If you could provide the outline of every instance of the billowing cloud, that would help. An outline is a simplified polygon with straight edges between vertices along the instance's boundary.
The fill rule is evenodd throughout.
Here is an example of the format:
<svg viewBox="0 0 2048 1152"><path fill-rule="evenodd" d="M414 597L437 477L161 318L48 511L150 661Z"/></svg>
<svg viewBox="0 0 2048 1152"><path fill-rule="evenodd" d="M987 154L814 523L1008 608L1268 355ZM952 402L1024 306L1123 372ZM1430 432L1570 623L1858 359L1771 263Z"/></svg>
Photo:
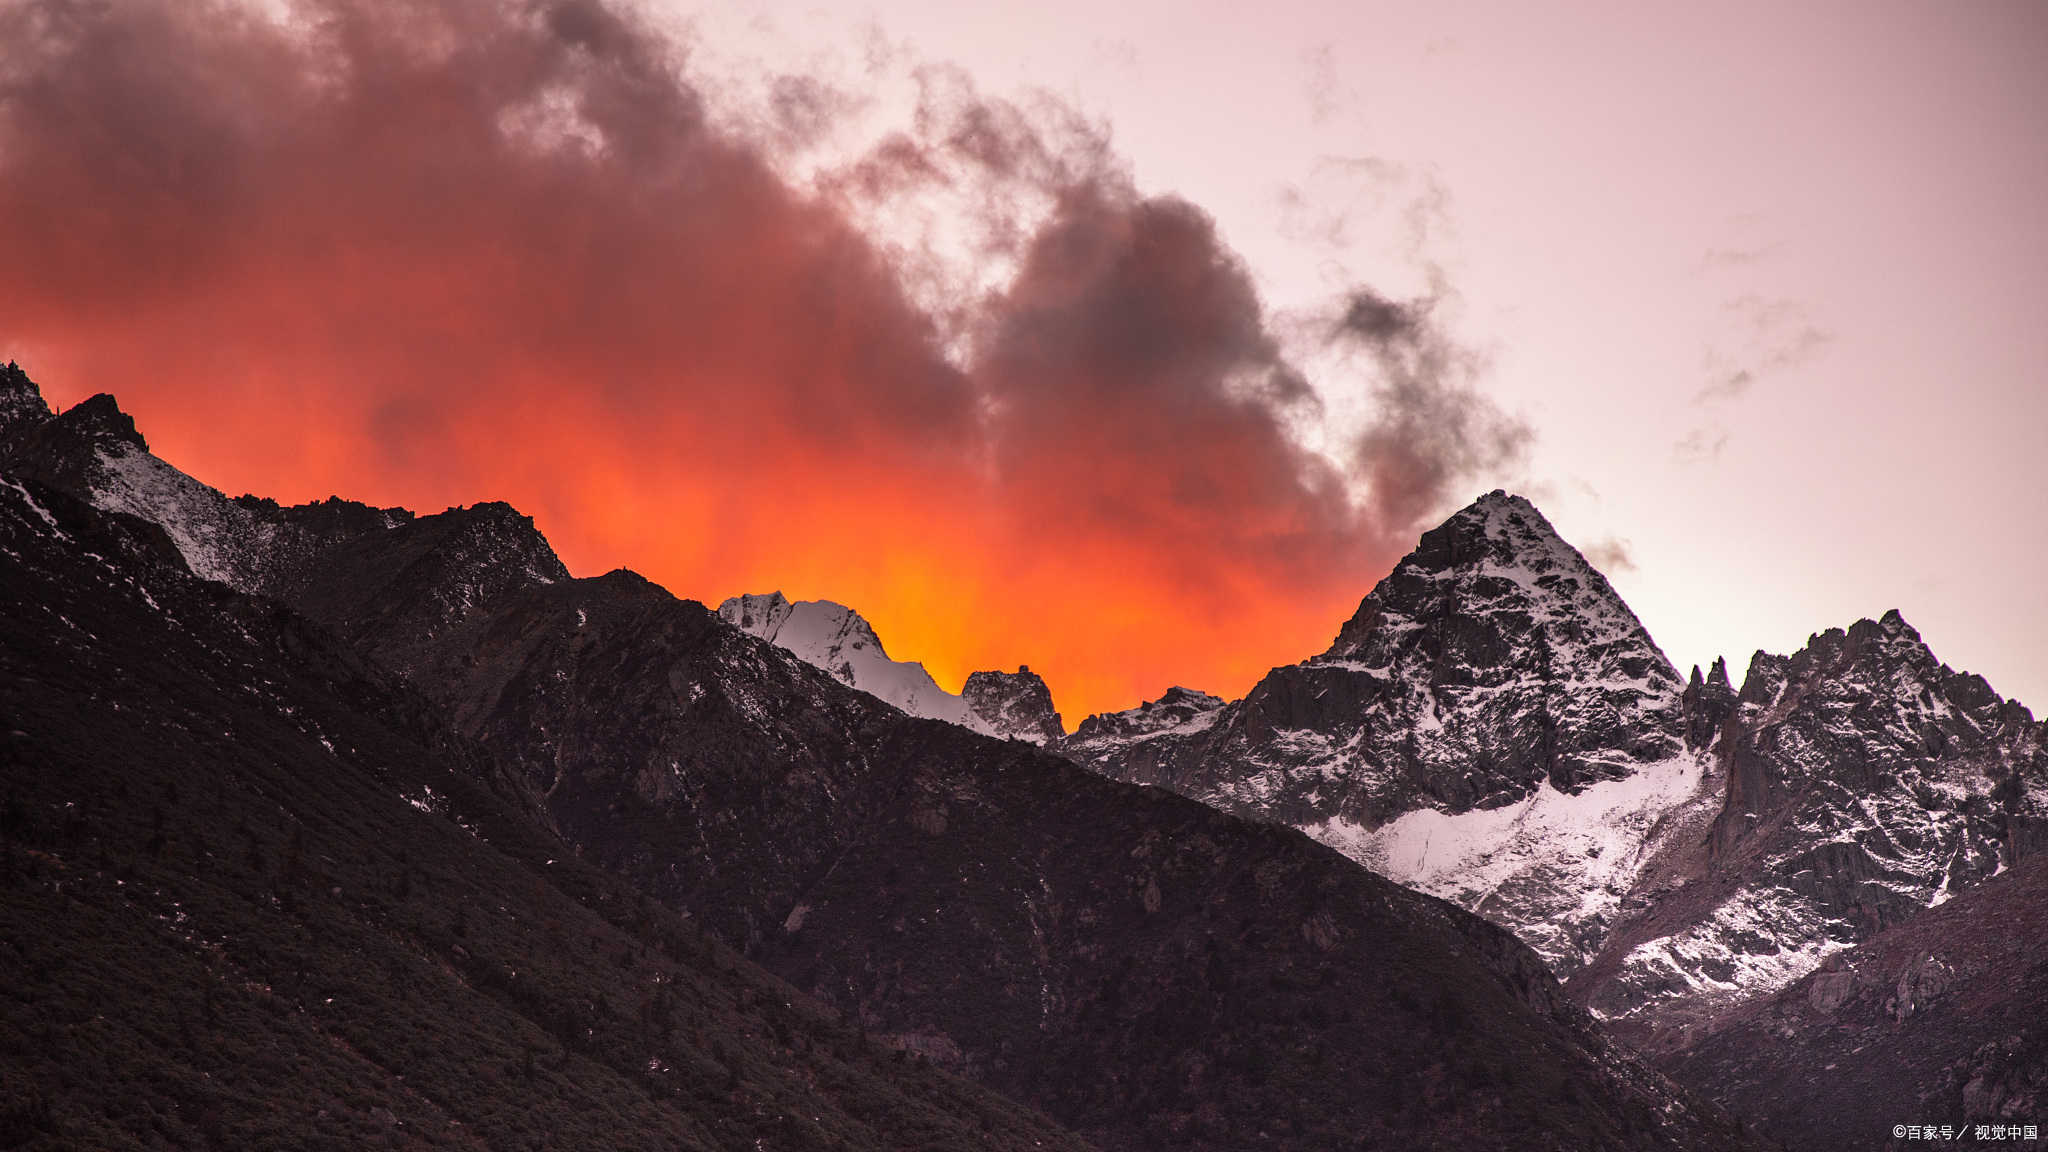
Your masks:
<svg viewBox="0 0 2048 1152"><path fill-rule="evenodd" d="M1378 370L1373 379L1378 418L1357 437L1352 465L1363 476L1371 499L1369 522L1397 535L1429 515L1456 484L1467 477L1519 461L1533 434L1525 423L1504 416L1472 383L1477 369L1472 356L1431 321L1432 300L1400 304L1385 299L1367 288L1352 292L1332 330L1332 341L1366 352Z"/></svg>
<svg viewBox="0 0 2048 1152"><path fill-rule="evenodd" d="M306 0L277 15L223 2L30 0L0 8L0 347L65 396L115 391L166 457L214 484L296 500L339 494L423 508L504 498L534 513L575 572L630 565L687 596L770 589L847 601L870 616L897 654L925 658L942 679L1026 661L1048 674L1068 715L1127 704L1177 681L1237 693L1269 666L1316 651L1440 504L1478 471L1512 457L1526 433L1474 392L1465 355L1430 322L1430 302L1394 304L1362 290L1342 304L1325 337L1351 354L1379 415L1338 451L1310 451L1296 434L1320 401L1277 342L1248 273L1194 204L1136 193L1101 132L1056 107L984 100L956 73L933 68L916 124L797 189L777 160L824 137L852 96L823 83L783 77L753 128L715 127L683 69L685 47L600 0ZM946 223L980 277L946 271L921 233L878 227L878 208L936 187L972 209Z"/></svg>

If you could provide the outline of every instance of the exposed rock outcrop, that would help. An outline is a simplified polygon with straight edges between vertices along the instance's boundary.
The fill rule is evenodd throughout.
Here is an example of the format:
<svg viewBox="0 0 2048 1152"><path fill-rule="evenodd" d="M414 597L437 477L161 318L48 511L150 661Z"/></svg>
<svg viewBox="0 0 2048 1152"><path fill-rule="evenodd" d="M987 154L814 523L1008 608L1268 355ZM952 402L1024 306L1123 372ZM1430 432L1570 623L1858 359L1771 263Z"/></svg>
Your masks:
<svg viewBox="0 0 2048 1152"><path fill-rule="evenodd" d="M1570 981L1574 992L1639 1043L1708 1026L1730 1007L1803 977L1828 956L1912 918L2027 858L2034 822L2048 805L2048 762L2041 725L2018 703L2000 698L1980 677L1947 669L1896 611L1817 635L1792 657L1756 653L1735 704L1714 742L1709 770L1719 801L1709 822L1660 835L1621 924L1599 957Z"/></svg>
<svg viewBox="0 0 2048 1152"><path fill-rule="evenodd" d="M964 685L962 695L974 712L988 724L993 734L1042 744L1060 739L1065 734L1061 715L1056 711L1051 693L1044 680L1024 665L1014 673L984 671L971 674Z"/></svg>
<svg viewBox="0 0 2048 1152"><path fill-rule="evenodd" d="M1976 1125L2010 1129L2017 1140L2025 1123L2040 1128L2048 1107L2048 954L2039 945L2048 928L2048 857L2038 856L1852 948L1830 955L1816 972L1703 1026L1662 1033L1647 1053L1655 1063L1703 1093L1740 1106L1771 1135L1801 1152L1850 1147L1919 1147L1917 1140L1894 1137L1894 1127L1948 1124L1968 1131L1957 1139L1976 1140Z"/></svg>

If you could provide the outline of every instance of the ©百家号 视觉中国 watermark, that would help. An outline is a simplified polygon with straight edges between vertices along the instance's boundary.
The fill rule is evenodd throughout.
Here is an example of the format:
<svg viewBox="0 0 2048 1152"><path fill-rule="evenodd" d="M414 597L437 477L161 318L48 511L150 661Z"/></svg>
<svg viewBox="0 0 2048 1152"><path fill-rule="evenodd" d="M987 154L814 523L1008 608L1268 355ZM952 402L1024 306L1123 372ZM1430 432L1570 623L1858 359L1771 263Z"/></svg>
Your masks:
<svg viewBox="0 0 2048 1152"><path fill-rule="evenodd" d="M1940 1125L1924 1124L1916 1125L1896 1124L1891 1132L1894 1137L1910 1140L1940 1140L1971 1139L1979 1141L2039 1141L2039 1126L2035 1124L2014 1124Z"/></svg>

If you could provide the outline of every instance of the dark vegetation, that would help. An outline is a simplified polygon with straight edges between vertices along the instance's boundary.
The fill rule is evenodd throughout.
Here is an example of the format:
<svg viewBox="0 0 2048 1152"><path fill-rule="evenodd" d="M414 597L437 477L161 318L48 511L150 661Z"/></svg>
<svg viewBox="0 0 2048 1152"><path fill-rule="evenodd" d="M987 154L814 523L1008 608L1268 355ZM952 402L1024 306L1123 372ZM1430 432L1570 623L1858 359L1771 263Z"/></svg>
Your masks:
<svg viewBox="0 0 2048 1152"><path fill-rule="evenodd" d="M481 784L481 754L438 729L430 710L332 639L279 606L188 578L153 527L94 512L46 488L0 483L0 1096L0 1147L249 1149L411 1147L690 1149L1077 1148L1082 1144L1024 1108L891 1049L711 939L693 923L591 867Z"/></svg>

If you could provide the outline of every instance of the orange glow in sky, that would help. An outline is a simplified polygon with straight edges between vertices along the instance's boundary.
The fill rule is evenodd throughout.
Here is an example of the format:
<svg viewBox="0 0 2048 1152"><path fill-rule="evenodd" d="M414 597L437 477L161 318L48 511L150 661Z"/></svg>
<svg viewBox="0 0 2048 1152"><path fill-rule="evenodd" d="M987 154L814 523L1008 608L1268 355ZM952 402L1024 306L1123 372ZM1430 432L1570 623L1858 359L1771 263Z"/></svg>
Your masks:
<svg viewBox="0 0 2048 1152"><path fill-rule="evenodd" d="M48 2L17 5L0 18L18 88L0 120L0 339L59 403L113 391L161 456L210 484L294 502L339 496L418 510L502 499L533 515L572 571L586 577L622 565L708 604L749 590L837 600L867 615L896 657L919 659L950 689L975 670L1029 664L1046 676L1070 724L1092 711L1127 707L1176 683L1237 695L1268 669L1320 651L1417 528L1386 509L1427 504L1447 474L1403 427L1385 428L1339 464L1296 445L1287 419L1314 400L1274 340L1248 274L1193 205L1137 195L1112 163L1025 168L1041 141L1023 120L992 130L977 103L946 109L959 129L936 144L899 142L868 173L914 182L941 148L1056 206L1014 249L1015 279L975 309L966 355L944 355L937 324L909 302L896 270L831 201L789 189L753 143L710 128L665 39L600 5L333 0L288 29L233 9L150 2L86 10ZM1414 312L1377 300L1376 324L1344 333L1400 374L1425 372L1429 335Z"/></svg>
<svg viewBox="0 0 2048 1152"><path fill-rule="evenodd" d="M1316 654L1422 529L1487 487L1519 490L1602 566L1678 665L1797 649L1809 632L1900 608L1944 660L2039 708L2048 695L2048 601L2035 593L2048 535L2030 530L2048 496L2037 431L2047 419L2048 179L2048 10L2030 0L1657 6L1598 0L1564 11L1466 3L1267 6L1054 0L1011 8L882 0L826 11L797 0L0 0L0 344L60 405L114 392L162 457L232 494L354 499L421 510L504 499L532 515L577 575L629 566L688 598L771 591L846 603L952 689L972 670L1032 665L1070 723L1185 685L1234 697L1270 667Z"/></svg>

